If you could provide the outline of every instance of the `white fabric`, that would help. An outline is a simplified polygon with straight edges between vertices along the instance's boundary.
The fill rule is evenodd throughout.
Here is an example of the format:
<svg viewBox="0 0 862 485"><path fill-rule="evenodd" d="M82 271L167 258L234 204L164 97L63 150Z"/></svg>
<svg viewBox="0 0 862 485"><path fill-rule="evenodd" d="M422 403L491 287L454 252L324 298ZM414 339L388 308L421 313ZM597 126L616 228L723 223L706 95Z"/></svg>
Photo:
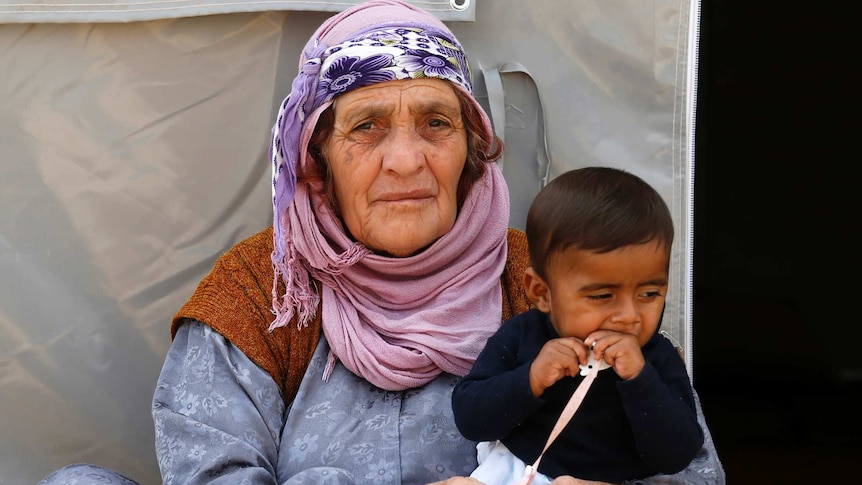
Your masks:
<svg viewBox="0 0 862 485"><path fill-rule="evenodd" d="M527 464L516 456L500 441L486 441L477 444L477 457L479 466L469 475L486 485L517 485L524 477ZM536 472L529 485L548 485L552 479L541 473Z"/></svg>
<svg viewBox="0 0 862 485"><path fill-rule="evenodd" d="M337 12L352 4L359 3L363 0L143 0L56 0L52 1L0 0L0 23L59 23L128 22L220 14L271 11L310 11ZM461 21L474 21L475 0L406 0L432 13L442 20Z"/></svg>

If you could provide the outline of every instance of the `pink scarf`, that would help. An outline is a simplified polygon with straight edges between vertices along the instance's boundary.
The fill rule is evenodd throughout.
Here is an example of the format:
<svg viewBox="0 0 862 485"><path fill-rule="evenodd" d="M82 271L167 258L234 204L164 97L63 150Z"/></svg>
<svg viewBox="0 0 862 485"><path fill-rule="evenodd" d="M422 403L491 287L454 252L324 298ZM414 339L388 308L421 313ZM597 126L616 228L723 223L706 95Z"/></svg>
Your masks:
<svg viewBox="0 0 862 485"><path fill-rule="evenodd" d="M467 373L489 337L500 326L502 315L502 297L499 279L505 265L509 199L507 186L499 168L492 164L483 178L476 182L463 206L453 229L421 253L404 259L375 255L345 234L340 220L334 216L320 196L303 184L298 184L294 202L289 208L287 226L304 229L292 232L291 244L298 254L296 258L314 279L322 283L322 323L324 333L331 347L330 370L336 356L351 371L385 390L400 390L421 386L443 372L462 375Z"/></svg>

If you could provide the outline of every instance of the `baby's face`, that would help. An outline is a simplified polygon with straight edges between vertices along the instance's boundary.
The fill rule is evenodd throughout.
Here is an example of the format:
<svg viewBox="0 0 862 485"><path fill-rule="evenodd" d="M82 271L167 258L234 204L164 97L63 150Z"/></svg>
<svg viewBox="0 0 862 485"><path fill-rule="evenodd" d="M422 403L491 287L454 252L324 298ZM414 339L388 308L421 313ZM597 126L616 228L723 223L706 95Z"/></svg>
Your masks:
<svg viewBox="0 0 862 485"><path fill-rule="evenodd" d="M661 319L668 287L669 251L661 244L651 242L646 244L626 246L607 253L597 253L574 248L552 255L548 272L548 301L551 322L561 337L576 337L582 340L596 330L608 330L635 335L642 347L655 332Z"/></svg>

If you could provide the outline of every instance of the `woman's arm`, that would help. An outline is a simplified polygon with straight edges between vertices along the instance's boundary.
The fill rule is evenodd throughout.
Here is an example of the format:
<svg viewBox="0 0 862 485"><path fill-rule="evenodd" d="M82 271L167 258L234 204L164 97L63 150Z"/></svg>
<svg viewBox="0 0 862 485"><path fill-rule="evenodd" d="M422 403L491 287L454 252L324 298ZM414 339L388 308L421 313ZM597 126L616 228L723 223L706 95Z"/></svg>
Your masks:
<svg viewBox="0 0 862 485"><path fill-rule="evenodd" d="M179 328L167 355L154 395L153 406L157 456L164 484L276 484L275 467L285 406L277 385L269 375L218 333L200 322L190 321Z"/></svg>

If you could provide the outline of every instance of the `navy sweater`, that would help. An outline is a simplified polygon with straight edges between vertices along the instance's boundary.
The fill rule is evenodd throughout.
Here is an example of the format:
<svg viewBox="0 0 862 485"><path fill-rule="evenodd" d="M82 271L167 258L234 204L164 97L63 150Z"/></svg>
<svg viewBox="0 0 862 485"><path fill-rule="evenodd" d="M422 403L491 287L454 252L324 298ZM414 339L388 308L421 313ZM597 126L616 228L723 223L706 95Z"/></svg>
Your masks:
<svg viewBox="0 0 862 485"><path fill-rule="evenodd" d="M550 477L570 475L583 479L616 482L647 477L660 473L675 473L687 467L703 444L703 433L697 421L693 393L684 363L673 346L657 332L642 349L647 364L637 377L628 381L621 380L612 369L600 371L576 414L544 455L539 467L540 472ZM455 421L460 431L466 438L477 441L501 440L514 454L528 464L532 464L542 450L553 427L573 392L584 377L565 377L547 389L541 397L533 396L529 382L530 365L546 342L559 336L544 313L534 309L509 319L488 342L469 373L458 382L452 394Z"/></svg>

